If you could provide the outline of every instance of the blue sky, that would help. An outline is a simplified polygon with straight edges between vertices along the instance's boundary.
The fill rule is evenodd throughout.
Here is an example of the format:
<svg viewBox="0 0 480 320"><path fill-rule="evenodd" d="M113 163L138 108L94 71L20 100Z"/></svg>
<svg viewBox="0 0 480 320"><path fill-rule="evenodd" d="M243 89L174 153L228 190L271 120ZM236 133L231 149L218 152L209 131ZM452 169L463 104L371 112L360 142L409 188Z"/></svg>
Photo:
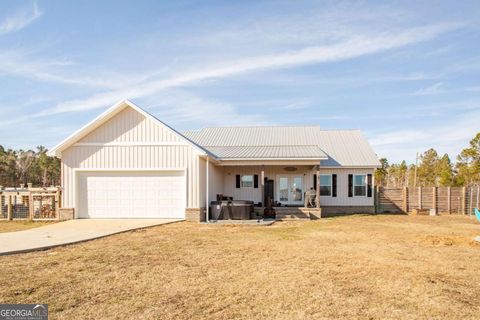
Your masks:
<svg viewBox="0 0 480 320"><path fill-rule="evenodd" d="M480 129L480 1L354 1L80 1L0 1L0 144L13 148L33 148L39 145L51 147L117 101L128 98L178 130L194 129L207 126L244 125L288 125L317 124L326 129L361 128L380 157L386 157L392 161L414 161L415 153L433 147L454 157Z"/></svg>

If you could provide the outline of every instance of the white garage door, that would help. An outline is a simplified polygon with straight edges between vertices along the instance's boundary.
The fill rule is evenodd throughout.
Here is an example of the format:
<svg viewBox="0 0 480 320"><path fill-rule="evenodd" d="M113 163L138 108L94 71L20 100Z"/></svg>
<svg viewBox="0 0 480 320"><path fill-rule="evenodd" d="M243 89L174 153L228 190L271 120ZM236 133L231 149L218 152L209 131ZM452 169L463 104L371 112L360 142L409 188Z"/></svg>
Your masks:
<svg viewBox="0 0 480 320"><path fill-rule="evenodd" d="M185 212L186 192L184 171L164 172L78 172L78 194L77 203L78 211L77 218L185 218Z"/></svg>

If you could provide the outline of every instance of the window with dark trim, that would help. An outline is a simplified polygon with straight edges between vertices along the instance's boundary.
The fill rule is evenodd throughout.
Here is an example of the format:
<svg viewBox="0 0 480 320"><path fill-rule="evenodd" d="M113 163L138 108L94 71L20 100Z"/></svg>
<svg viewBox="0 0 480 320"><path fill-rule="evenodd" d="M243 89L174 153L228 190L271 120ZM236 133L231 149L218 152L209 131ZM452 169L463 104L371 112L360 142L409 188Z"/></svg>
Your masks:
<svg viewBox="0 0 480 320"><path fill-rule="evenodd" d="M337 197L337 174L332 174L332 197Z"/></svg>
<svg viewBox="0 0 480 320"><path fill-rule="evenodd" d="M244 188L249 188L253 187L253 182L254 180L253 175L242 175L241 178L241 187Z"/></svg>
<svg viewBox="0 0 480 320"><path fill-rule="evenodd" d="M365 196L367 195L366 176L367 175L354 175L354 196Z"/></svg>
<svg viewBox="0 0 480 320"><path fill-rule="evenodd" d="M331 196L332 194L332 176L330 175L320 175L320 196Z"/></svg>

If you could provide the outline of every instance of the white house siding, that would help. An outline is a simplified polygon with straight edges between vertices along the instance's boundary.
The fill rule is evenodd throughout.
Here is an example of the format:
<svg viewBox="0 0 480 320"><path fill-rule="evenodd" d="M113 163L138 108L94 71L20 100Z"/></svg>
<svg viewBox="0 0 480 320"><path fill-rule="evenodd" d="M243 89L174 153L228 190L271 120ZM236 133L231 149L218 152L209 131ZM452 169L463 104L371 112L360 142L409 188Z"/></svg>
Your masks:
<svg viewBox="0 0 480 320"><path fill-rule="evenodd" d="M209 201L216 201L216 194L223 194L223 178L224 174L223 167L214 165L212 162L209 162ZM199 192L200 198L199 202L201 207L205 207L205 203L206 195L205 196L206 188L206 160L201 158L199 163L200 169L200 183Z"/></svg>
<svg viewBox="0 0 480 320"><path fill-rule="evenodd" d="M78 141L82 143L115 142L140 142L144 143L149 142L174 142L185 143L181 138L176 135L168 128L162 125L150 118L146 118L144 115L129 107L128 107L117 114L112 118L101 126Z"/></svg>
<svg viewBox="0 0 480 320"><path fill-rule="evenodd" d="M262 166L225 166L223 180L223 194L227 196L231 196L235 199L244 200L251 200L255 202L262 202L261 195L261 181L260 181ZM348 174L373 174L374 169L338 168L320 168L320 174L337 174L337 197L321 197L320 202L322 206L374 206L374 197L348 197ZM305 191L313 186L313 175L317 173L312 166L297 166L298 170L294 172L289 172L284 170L284 166L263 166L265 177L274 180L277 184L277 175L282 174L304 174ZM236 188L235 176L238 174L242 175L249 174L259 174L259 188ZM275 184L275 189L278 187Z"/></svg>
<svg viewBox="0 0 480 320"><path fill-rule="evenodd" d="M338 168L332 169L324 168L320 168L320 174L337 174L337 197L332 197L322 196L320 199L321 206L373 206L374 202L373 191L372 193L372 197L348 197L348 174L361 174L365 175L374 173L374 169L368 169ZM313 185L313 175L309 180Z"/></svg>
<svg viewBox="0 0 480 320"><path fill-rule="evenodd" d="M186 170L187 180L187 208L199 208L199 159L197 150L183 141L167 128L151 119L145 117L131 108L127 107L104 124L79 141L80 142L62 151L62 184L64 188L63 197L63 207L74 207L76 190L75 181L75 169L109 170L122 169L150 169L154 170L171 169Z"/></svg>

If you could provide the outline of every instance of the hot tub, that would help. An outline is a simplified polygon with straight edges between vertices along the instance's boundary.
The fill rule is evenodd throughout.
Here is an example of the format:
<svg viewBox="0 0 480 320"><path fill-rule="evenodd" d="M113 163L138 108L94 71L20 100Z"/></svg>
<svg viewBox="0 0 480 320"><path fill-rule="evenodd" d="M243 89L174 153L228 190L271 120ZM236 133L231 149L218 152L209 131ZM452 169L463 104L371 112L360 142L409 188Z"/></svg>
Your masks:
<svg viewBox="0 0 480 320"><path fill-rule="evenodd" d="M210 219L215 220L250 220L250 215L254 210L254 201L233 200L235 201L212 201L210 209Z"/></svg>

